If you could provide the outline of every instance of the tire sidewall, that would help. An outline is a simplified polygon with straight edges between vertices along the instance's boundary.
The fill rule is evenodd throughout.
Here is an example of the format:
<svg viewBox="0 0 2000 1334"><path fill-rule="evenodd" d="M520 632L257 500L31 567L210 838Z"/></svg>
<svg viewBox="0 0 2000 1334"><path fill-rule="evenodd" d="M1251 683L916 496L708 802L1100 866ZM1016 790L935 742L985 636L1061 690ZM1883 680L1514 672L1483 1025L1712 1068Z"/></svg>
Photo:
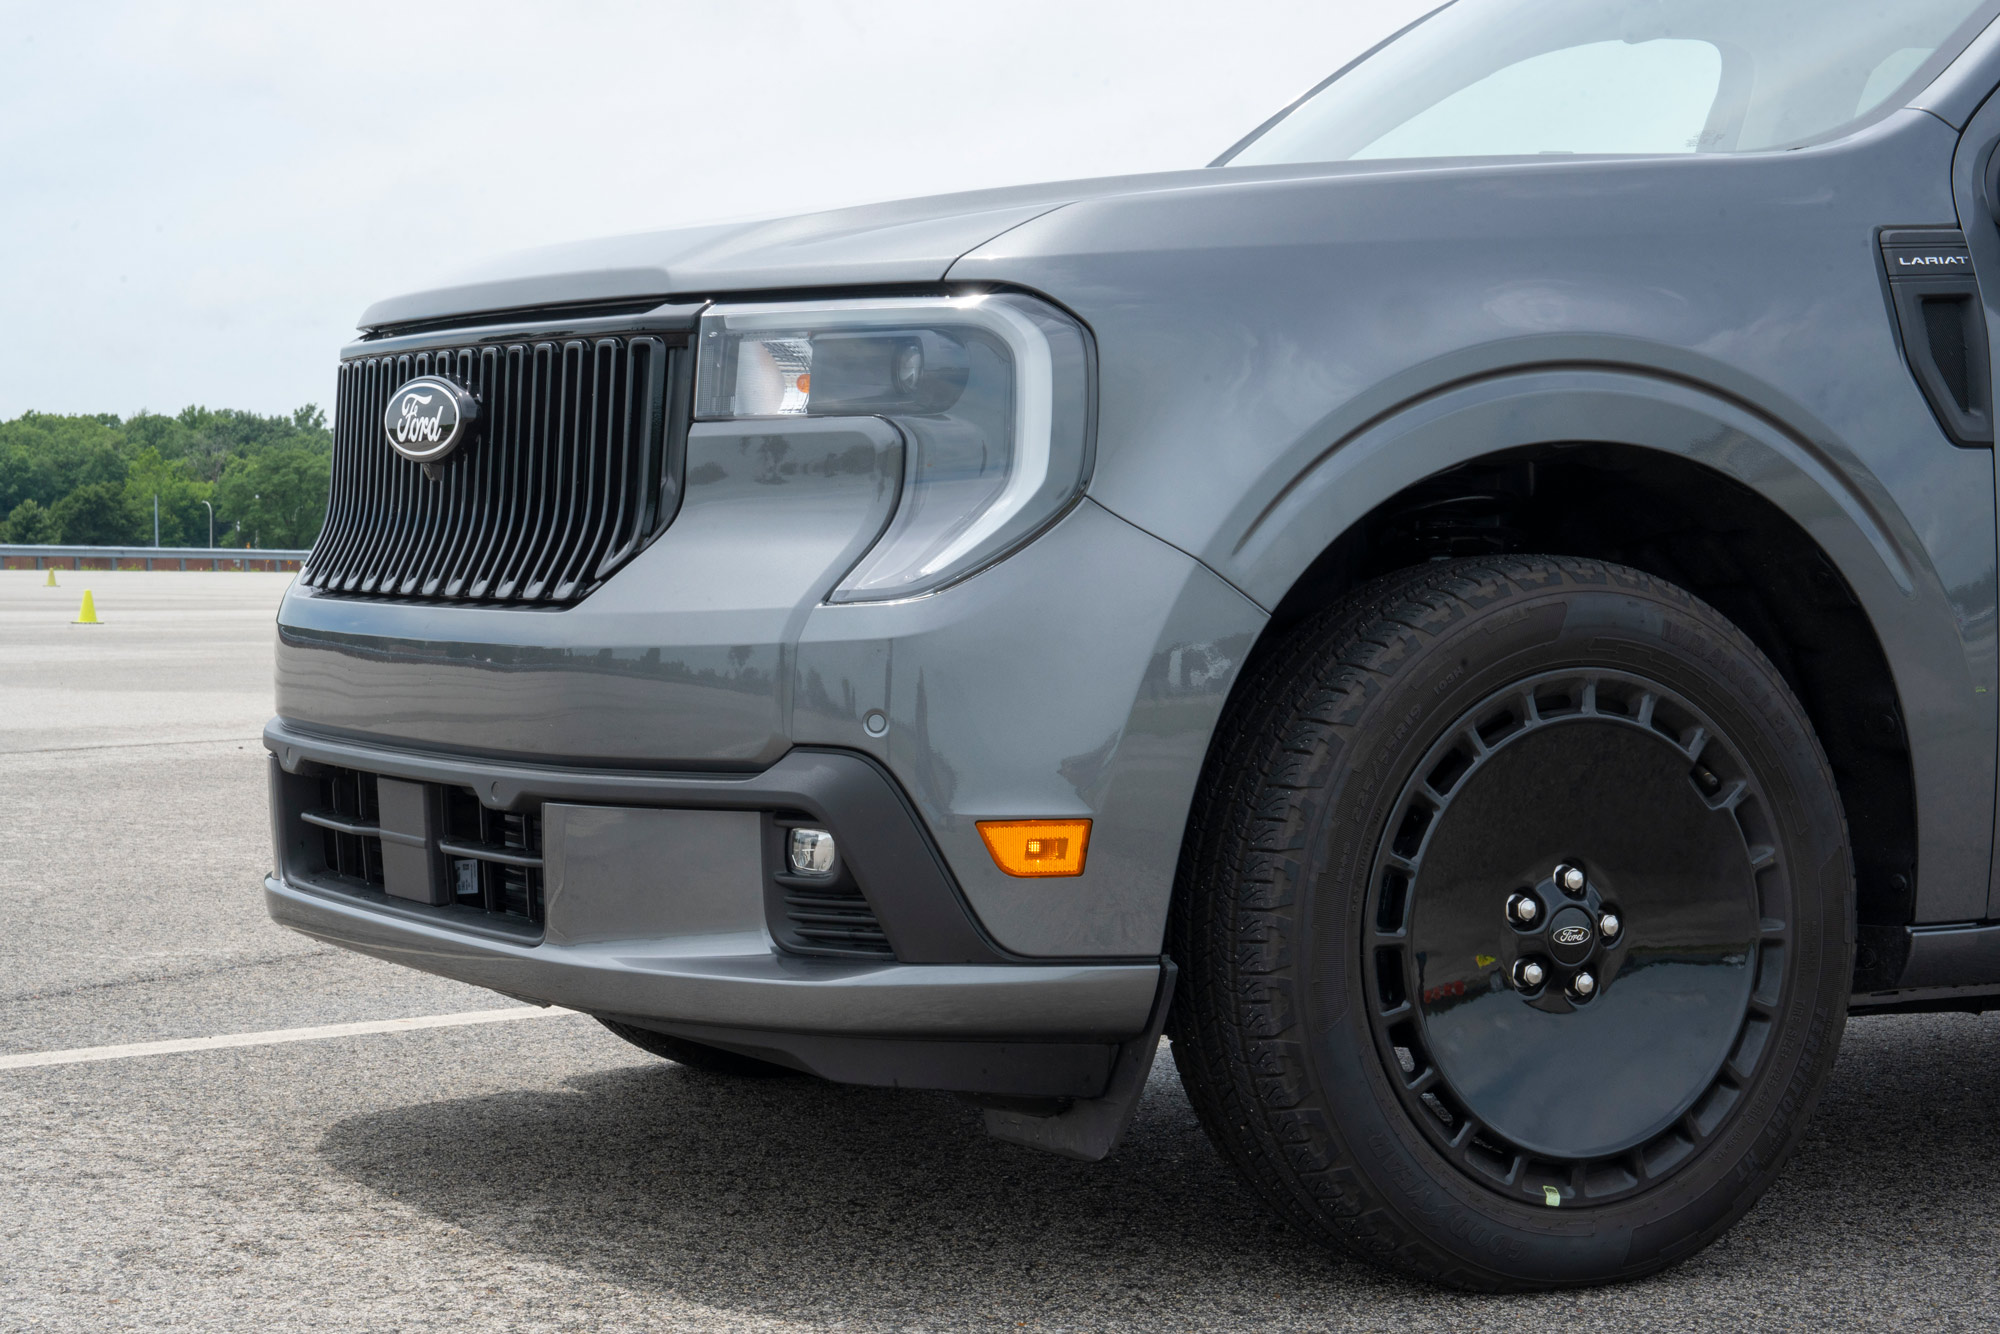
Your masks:
<svg viewBox="0 0 2000 1334"><path fill-rule="evenodd" d="M1296 812L1302 828L1296 986L1312 1086L1321 1092L1328 1127L1345 1143L1345 1158L1376 1198L1436 1251L1422 1267L1490 1287L1532 1275L1540 1283L1589 1282L1649 1272L1704 1246L1751 1206L1788 1156L1833 1059L1844 1017L1851 965L1851 873L1838 798L1808 722L1774 668L1729 623L1694 599L1633 572L1598 566L1609 577L1594 588L1568 579L1543 590L1493 580L1495 596L1434 636L1416 632L1381 647L1387 678L1345 723ZM1545 670L1603 666L1637 672L1683 695L1713 717L1761 783L1788 877L1792 926L1781 1005L1771 1042L1720 1133L1659 1185L1615 1204L1542 1208L1507 1198L1470 1180L1411 1123L1375 1044L1362 956L1370 878L1382 835L1405 783L1441 731L1493 692Z"/></svg>

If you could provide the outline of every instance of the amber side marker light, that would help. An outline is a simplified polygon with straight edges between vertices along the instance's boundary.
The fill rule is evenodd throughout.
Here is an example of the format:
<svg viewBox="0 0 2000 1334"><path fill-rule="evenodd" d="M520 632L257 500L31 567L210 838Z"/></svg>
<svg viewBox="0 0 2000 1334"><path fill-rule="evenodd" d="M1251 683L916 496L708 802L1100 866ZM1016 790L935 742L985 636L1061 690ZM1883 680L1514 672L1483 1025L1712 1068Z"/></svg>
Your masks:
<svg viewBox="0 0 2000 1334"><path fill-rule="evenodd" d="M980 821L977 827L995 864L1008 875L1019 877L1072 877L1083 873L1091 826L1089 819L1054 820Z"/></svg>

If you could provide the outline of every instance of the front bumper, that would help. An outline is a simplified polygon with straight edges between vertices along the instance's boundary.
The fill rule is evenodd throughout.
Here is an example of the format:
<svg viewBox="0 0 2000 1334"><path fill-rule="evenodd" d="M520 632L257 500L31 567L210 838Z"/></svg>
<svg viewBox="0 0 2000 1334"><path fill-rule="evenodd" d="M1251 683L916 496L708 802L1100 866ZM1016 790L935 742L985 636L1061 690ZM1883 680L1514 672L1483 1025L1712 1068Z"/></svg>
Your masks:
<svg viewBox="0 0 2000 1334"><path fill-rule="evenodd" d="M895 603L825 604L821 600L864 536L886 521L894 487L835 465L858 437L851 422L840 432L790 432L757 445L805 463L781 485L754 481L747 444L691 435L688 497L672 527L581 604L562 613L350 600L292 591L280 614L276 694L280 715L305 729L387 747L576 769L758 775L806 746L870 756L898 781L985 934L1014 958L1130 958L1159 953L1186 813L1222 703L1265 616L1203 566L1086 500L1038 540L981 574L936 594ZM976 828L981 819L1081 817L1095 820L1086 871L1074 879L1021 880L996 869Z"/></svg>
<svg viewBox="0 0 2000 1334"><path fill-rule="evenodd" d="M276 922L333 944L521 998L678 1029L693 1026L806 1034L923 1039L1116 1042L1136 1035L1146 1024L1161 972L1157 964L925 965L854 962L784 956L756 933L530 946L480 937L396 916L270 875L265 882L266 905Z"/></svg>
<svg viewBox="0 0 2000 1334"><path fill-rule="evenodd" d="M279 924L363 953L515 996L632 1022L844 1080L1014 1096L1097 1097L1119 1045L1145 1030L1162 981L1159 961L1018 962L985 939L894 783L866 757L798 749L759 775L705 776L543 767L405 750L319 736L273 721L265 735L272 753L276 871L265 881L266 908ZM332 873L317 849L326 832L306 817L315 777L336 767L437 791L448 786L494 811L541 811L544 919L538 924L397 896ZM785 951L773 933L783 898L772 895L770 822L788 811L828 825L894 947L895 958L807 957Z"/></svg>

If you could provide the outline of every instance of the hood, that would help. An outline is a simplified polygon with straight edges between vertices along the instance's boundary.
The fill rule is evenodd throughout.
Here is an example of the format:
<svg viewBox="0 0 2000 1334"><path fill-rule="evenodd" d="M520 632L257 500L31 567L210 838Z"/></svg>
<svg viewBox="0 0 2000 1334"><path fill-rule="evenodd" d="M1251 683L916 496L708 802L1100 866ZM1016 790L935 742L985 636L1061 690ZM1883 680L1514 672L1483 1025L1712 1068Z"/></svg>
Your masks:
<svg viewBox="0 0 2000 1334"><path fill-rule="evenodd" d="M556 245L502 255L462 273L448 285L382 300L364 310L358 325L365 330L495 312L817 288L940 283L958 260L1021 225L1078 201L1153 194L1204 194L1304 178L1390 176L1451 169L1475 169L1479 164L1412 161L1209 168L1070 181L919 198L773 219L662 230Z"/></svg>
<svg viewBox="0 0 2000 1334"><path fill-rule="evenodd" d="M378 301L363 312L358 325L365 329L505 310L788 289L937 283L958 258L1014 228L1076 199L1167 188L1213 178L1214 173L1199 170L988 190L862 206L776 219L663 230L538 248L497 257L460 274L448 285Z"/></svg>
<svg viewBox="0 0 2000 1334"><path fill-rule="evenodd" d="M801 287L936 283L960 255L1076 197L1057 187L1023 187L885 203L769 220L687 227L548 246L499 256L460 274L448 285L378 301L366 309L358 322L365 329L497 310Z"/></svg>

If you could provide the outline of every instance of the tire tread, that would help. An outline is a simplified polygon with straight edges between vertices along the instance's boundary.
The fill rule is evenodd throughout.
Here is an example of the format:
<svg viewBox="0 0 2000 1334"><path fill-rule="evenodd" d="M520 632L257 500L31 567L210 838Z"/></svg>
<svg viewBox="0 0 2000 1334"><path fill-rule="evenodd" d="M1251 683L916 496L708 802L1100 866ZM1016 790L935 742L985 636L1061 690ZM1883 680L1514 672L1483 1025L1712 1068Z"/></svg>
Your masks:
<svg viewBox="0 0 2000 1334"><path fill-rule="evenodd" d="M1286 920L1297 911L1298 876L1279 873L1302 864L1310 831L1302 819L1301 796L1329 785L1349 734L1372 702L1436 640L1493 603L1523 592L1625 588L1698 615L1739 651L1778 676L1747 637L1693 595L1638 571L1575 557L1504 555L1435 563L1386 575L1293 630L1237 687L1205 766L1184 838L1168 950L1180 965L1172 1028L1174 1056L1190 1103L1213 1144L1272 1208L1300 1231L1409 1276L1491 1292L1548 1286L1468 1266L1409 1226L1357 1172L1337 1127L1313 1103L1311 1074L1285 971ZM1830 790L1834 779L1815 738L1812 752ZM1698 1239L1703 1246L1734 1222L1734 1212ZM1802 1115L1792 1127L1786 1154L1804 1132Z"/></svg>

